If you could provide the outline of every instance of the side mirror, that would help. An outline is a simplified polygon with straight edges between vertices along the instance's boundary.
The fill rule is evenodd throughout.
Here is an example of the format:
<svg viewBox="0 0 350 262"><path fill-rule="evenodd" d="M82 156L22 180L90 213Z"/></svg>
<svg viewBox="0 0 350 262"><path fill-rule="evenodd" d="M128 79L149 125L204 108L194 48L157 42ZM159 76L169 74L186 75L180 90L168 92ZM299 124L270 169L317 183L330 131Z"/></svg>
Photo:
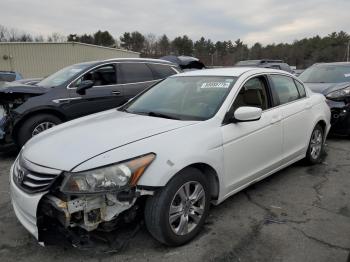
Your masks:
<svg viewBox="0 0 350 262"><path fill-rule="evenodd" d="M239 107L234 113L234 118L232 122L243 122L256 121L260 119L262 114L262 109L257 107L253 107L243 106L244 107Z"/></svg>
<svg viewBox="0 0 350 262"><path fill-rule="evenodd" d="M93 81L89 80L85 80L83 81L77 86L76 91L78 94L83 95L86 93L86 90L92 87L93 87L94 83Z"/></svg>

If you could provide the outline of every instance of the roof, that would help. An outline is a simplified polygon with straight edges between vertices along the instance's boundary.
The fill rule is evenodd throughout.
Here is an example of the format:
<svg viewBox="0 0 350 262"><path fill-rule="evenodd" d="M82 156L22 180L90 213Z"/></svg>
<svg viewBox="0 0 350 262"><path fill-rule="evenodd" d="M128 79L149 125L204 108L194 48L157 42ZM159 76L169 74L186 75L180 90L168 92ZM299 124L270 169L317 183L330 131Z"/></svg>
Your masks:
<svg viewBox="0 0 350 262"><path fill-rule="evenodd" d="M113 59L102 60L105 61L129 61L146 62L156 62L166 64L175 65L177 65L169 61L161 59L144 58L111 58Z"/></svg>
<svg viewBox="0 0 350 262"><path fill-rule="evenodd" d="M72 65L82 65L93 66L101 64L108 62L149 62L165 64L173 66L178 67L178 65L168 61L159 59L140 58L111 58L113 59L100 60L90 61L78 63Z"/></svg>
<svg viewBox="0 0 350 262"><path fill-rule="evenodd" d="M30 45L70 45L80 45L93 47L97 48L106 49L123 52L131 53L140 54L140 52L138 52L122 49L118 48L108 47L97 45L89 44L78 42L74 42L68 41L70 42L0 42L0 45L17 45L21 44Z"/></svg>
<svg viewBox="0 0 350 262"><path fill-rule="evenodd" d="M249 71L251 71L254 73L279 73L288 74L288 73L284 71L266 68L246 67L232 67L228 68L221 68L209 69L199 70L189 71L179 74L173 76L231 76L238 77L243 74Z"/></svg>

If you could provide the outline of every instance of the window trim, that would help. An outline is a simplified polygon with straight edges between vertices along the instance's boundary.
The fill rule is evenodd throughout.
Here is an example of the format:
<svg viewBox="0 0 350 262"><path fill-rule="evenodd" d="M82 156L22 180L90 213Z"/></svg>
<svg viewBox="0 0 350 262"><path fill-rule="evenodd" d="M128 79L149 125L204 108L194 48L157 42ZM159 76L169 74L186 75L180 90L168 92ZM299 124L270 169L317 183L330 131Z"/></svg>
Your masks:
<svg viewBox="0 0 350 262"><path fill-rule="evenodd" d="M66 87L66 89L71 90L76 90L76 87L71 87L72 84L82 76L87 73L101 66L113 64L117 67L118 64L124 63L134 63L153 64L157 64L170 66L176 73L176 74L180 73L172 67L174 66L169 64L164 63L150 62L140 62L134 61L126 62L122 61L118 62L109 62L111 61L100 64L99 64L93 67L88 70L83 72L71 81L69 83ZM155 79L153 80L137 82L122 84L108 85L104 85L104 87L109 86L129 85L134 84L139 84L157 81L162 80L160 79ZM117 71L116 69L116 73L117 75ZM118 77L118 75L115 76ZM94 87L99 87L97 86L96 86Z"/></svg>
<svg viewBox="0 0 350 262"><path fill-rule="evenodd" d="M295 84L297 88L299 95L300 98L303 98L307 96L307 93L304 85L299 81L293 78ZM299 83L302 87L304 91L305 95L306 96L301 96L297 83Z"/></svg>
<svg viewBox="0 0 350 262"><path fill-rule="evenodd" d="M92 70L90 70L83 74L78 78L72 82L72 84L76 81L78 80L86 74L87 74L94 70L94 69L98 69L106 66L113 66L115 71L116 82L115 84L101 85L94 85L93 88L96 87L105 87L116 86L117 84L117 69L116 65L112 63L113 64L108 64L102 65L98 67L96 67ZM76 87L73 88L76 89Z"/></svg>

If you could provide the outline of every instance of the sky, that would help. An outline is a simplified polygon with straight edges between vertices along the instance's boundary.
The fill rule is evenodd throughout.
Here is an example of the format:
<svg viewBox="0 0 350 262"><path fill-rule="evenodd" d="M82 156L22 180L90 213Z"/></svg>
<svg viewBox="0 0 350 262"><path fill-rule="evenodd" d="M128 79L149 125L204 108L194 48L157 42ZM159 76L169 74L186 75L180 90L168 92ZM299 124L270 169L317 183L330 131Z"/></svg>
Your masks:
<svg viewBox="0 0 350 262"><path fill-rule="evenodd" d="M124 32L138 31L144 34L152 33L159 36L165 33L171 39L180 35L187 35L195 40L203 36L214 41L235 40L239 38L249 45L259 42L263 44L286 42L292 42L297 39L319 35L324 36L332 32L342 30L350 33L350 23L349 19L350 7L350 0L206 0L60 0L1 0L0 17L0 24L36 35L48 35L54 32L66 35L73 33L93 33L99 30L108 30L116 39Z"/></svg>

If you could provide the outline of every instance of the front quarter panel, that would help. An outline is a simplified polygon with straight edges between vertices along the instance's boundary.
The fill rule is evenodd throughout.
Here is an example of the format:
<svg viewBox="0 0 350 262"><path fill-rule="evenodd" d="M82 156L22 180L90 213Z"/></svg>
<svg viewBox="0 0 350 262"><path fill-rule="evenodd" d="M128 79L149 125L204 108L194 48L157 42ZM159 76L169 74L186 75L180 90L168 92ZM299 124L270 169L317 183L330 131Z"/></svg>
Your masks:
<svg viewBox="0 0 350 262"><path fill-rule="evenodd" d="M156 154L156 158L148 168L139 180L138 185L156 187L165 186L171 178L184 168L195 163L203 163L212 167L216 172L218 176L220 185L224 183L221 179L223 171L223 163L222 136L219 128L215 128L216 124L208 121L193 125L144 139L116 149L93 158L83 163L74 169L73 172L77 172L87 170L101 166L122 161L152 152Z"/></svg>

